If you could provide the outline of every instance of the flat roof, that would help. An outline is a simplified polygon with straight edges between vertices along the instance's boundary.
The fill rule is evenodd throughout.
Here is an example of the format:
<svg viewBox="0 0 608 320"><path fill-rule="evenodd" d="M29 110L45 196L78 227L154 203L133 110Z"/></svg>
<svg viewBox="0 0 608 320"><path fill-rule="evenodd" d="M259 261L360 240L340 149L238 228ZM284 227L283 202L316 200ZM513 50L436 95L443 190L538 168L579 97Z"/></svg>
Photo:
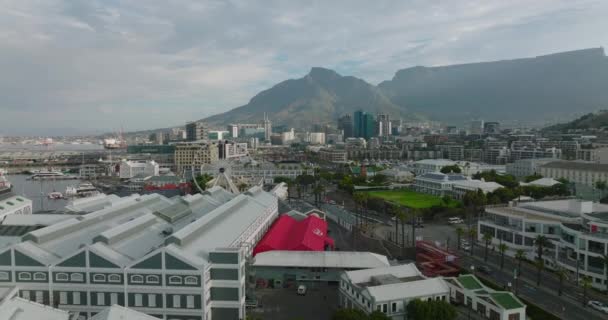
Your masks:
<svg viewBox="0 0 608 320"><path fill-rule="evenodd" d="M599 172L608 172L608 164L602 164L591 162L569 161L554 161L541 165L541 167L546 168L552 168L574 170L590 171Z"/></svg>
<svg viewBox="0 0 608 320"><path fill-rule="evenodd" d="M367 291L378 301L384 301L398 299L405 299L433 295L444 294L449 293L449 287L442 278L431 278L429 279L419 280L399 283L395 283L377 286L373 286L367 287Z"/></svg>
<svg viewBox="0 0 608 320"><path fill-rule="evenodd" d="M264 266L269 267L316 267L331 268L354 269L362 269L386 267L390 266L389 262L386 256L368 252L327 251L268 251L257 254L255 258L254 266L260 267Z"/></svg>
<svg viewBox="0 0 608 320"><path fill-rule="evenodd" d="M456 278L456 279L465 289L469 290L473 290L482 289L483 287L481 283L477 280L477 278L471 275L462 275Z"/></svg>
<svg viewBox="0 0 608 320"><path fill-rule="evenodd" d="M489 294L492 299L497 303L504 308L508 310L522 308L525 306L510 293L504 292L494 292L496 293L491 293Z"/></svg>

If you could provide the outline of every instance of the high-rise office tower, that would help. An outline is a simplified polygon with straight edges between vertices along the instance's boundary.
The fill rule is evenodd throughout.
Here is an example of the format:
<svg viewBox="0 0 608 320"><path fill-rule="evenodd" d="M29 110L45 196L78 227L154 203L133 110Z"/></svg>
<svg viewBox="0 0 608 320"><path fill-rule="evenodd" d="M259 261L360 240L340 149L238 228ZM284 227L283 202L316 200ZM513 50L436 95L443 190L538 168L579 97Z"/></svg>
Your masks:
<svg viewBox="0 0 608 320"><path fill-rule="evenodd" d="M390 116L387 114L378 114L378 120L377 118L378 124L378 136L390 136L392 132L391 131L391 125Z"/></svg>
<svg viewBox="0 0 608 320"><path fill-rule="evenodd" d="M368 139L375 135L376 127L376 123L373 115L359 110L354 113L354 117L353 122L354 136L363 138Z"/></svg>
<svg viewBox="0 0 608 320"><path fill-rule="evenodd" d="M354 132L353 131L353 119L350 114L346 114L344 115L338 119L338 129L343 131L343 134L344 138L348 138L353 137Z"/></svg>
<svg viewBox="0 0 608 320"><path fill-rule="evenodd" d="M194 141L203 140L207 139L208 128L207 124L201 121L197 121L195 122L190 122L186 124L186 140L189 141Z"/></svg>
<svg viewBox="0 0 608 320"><path fill-rule="evenodd" d="M265 135L265 139L266 141L270 141L270 138L272 134L272 123L269 119L266 113L264 113L264 117L263 124Z"/></svg>

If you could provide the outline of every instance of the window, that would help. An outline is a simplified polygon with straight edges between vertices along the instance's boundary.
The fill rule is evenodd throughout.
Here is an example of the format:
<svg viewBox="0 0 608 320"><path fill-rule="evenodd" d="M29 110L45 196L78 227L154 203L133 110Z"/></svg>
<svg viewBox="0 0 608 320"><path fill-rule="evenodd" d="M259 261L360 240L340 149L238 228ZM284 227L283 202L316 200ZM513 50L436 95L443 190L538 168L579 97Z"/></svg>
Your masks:
<svg viewBox="0 0 608 320"><path fill-rule="evenodd" d="M143 305L143 298L142 294L135 294L134 297L134 301L135 299L134 305L137 307L142 307Z"/></svg>
<svg viewBox="0 0 608 320"><path fill-rule="evenodd" d="M393 302L391 305L391 312L397 312L397 303Z"/></svg>
<svg viewBox="0 0 608 320"><path fill-rule="evenodd" d="M39 272L35 272L33 278L37 281L46 281L47 276L46 275L45 273Z"/></svg>
<svg viewBox="0 0 608 320"><path fill-rule="evenodd" d="M83 274L79 273L72 273L70 276L71 281L78 282L83 282L84 280Z"/></svg>
<svg viewBox="0 0 608 320"><path fill-rule="evenodd" d="M144 280L143 276L139 275L132 275L131 278L131 282L134 283L143 283L144 281Z"/></svg>
<svg viewBox="0 0 608 320"><path fill-rule="evenodd" d="M108 282L112 283L116 283L121 282L121 280L120 275L114 274L110 274L108 277Z"/></svg>
<svg viewBox="0 0 608 320"><path fill-rule="evenodd" d="M7 272L0 272L0 281L4 281L9 280L9 273Z"/></svg>
<svg viewBox="0 0 608 320"><path fill-rule="evenodd" d="M40 304L43 304L44 302L44 293L41 291L36 291L35 294L35 301Z"/></svg>
<svg viewBox="0 0 608 320"><path fill-rule="evenodd" d="M182 278L178 276L173 276L169 277L169 284L182 284Z"/></svg>
<svg viewBox="0 0 608 320"><path fill-rule="evenodd" d="M18 275L18 279L24 281L30 281L31 279L31 274L29 273L24 272L20 272Z"/></svg>
<svg viewBox="0 0 608 320"><path fill-rule="evenodd" d="M105 305L105 294L100 292L98 293L97 294L97 305L101 306Z"/></svg>
<svg viewBox="0 0 608 320"><path fill-rule="evenodd" d="M155 275L149 275L147 276L146 277L146 283L155 284L156 284L160 283L160 279L159 276Z"/></svg>
<svg viewBox="0 0 608 320"><path fill-rule="evenodd" d="M382 311L383 313L387 313L388 311L388 304L382 304Z"/></svg>
<svg viewBox="0 0 608 320"><path fill-rule="evenodd" d="M96 282L106 282L106 276L103 274L94 274L93 277L93 281Z"/></svg>
<svg viewBox="0 0 608 320"><path fill-rule="evenodd" d="M118 294L116 293L111 293L110 296L110 303L111 305L115 305L118 304Z"/></svg>
<svg viewBox="0 0 608 320"><path fill-rule="evenodd" d="M191 276L187 276L186 278L185 276L184 283L187 285L196 285L198 284L198 280L197 277Z"/></svg>
<svg viewBox="0 0 608 320"><path fill-rule="evenodd" d="M173 308L180 308L181 306L181 300L179 295L173 295Z"/></svg>
<svg viewBox="0 0 608 320"><path fill-rule="evenodd" d="M23 290L21 293L22 298L28 300L30 300L30 291L26 290Z"/></svg>
<svg viewBox="0 0 608 320"><path fill-rule="evenodd" d="M57 281L68 281L69 279L69 275L66 273L57 273L56 276L55 275Z"/></svg>
<svg viewBox="0 0 608 320"><path fill-rule="evenodd" d="M148 306L151 307L156 307L156 295L154 294L148 294Z"/></svg>
<svg viewBox="0 0 608 320"><path fill-rule="evenodd" d="M68 303L67 292L59 292L59 303L62 305L67 305Z"/></svg>
<svg viewBox="0 0 608 320"><path fill-rule="evenodd" d="M80 298L80 292L74 292L72 293L73 303L71 304L76 305L80 305L81 301L80 300L81 296Z"/></svg>
<svg viewBox="0 0 608 320"><path fill-rule="evenodd" d="M194 296L190 295L189 295L185 298L187 298L186 304L186 308L193 309L195 307L194 304Z"/></svg>

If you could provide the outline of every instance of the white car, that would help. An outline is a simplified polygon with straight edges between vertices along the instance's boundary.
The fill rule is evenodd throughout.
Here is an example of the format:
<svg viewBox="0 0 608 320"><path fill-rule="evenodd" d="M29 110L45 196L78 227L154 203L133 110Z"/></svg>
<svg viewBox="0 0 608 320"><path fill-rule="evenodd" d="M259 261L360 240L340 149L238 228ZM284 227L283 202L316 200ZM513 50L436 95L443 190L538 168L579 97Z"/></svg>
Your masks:
<svg viewBox="0 0 608 320"><path fill-rule="evenodd" d="M608 314L608 306L601 302L599 301L591 300L586 304L590 307L601 312Z"/></svg>
<svg viewBox="0 0 608 320"><path fill-rule="evenodd" d="M305 285L299 285L297 289L297 294L300 295L306 295L306 293L307 289Z"/></svg>
<svg viewBox="0 0 608 320"><path fill-rule="evenodd" d="M464 222L464 220L458 217L452 217L448 218L448 223L451 224L463 224Z"/></svg>

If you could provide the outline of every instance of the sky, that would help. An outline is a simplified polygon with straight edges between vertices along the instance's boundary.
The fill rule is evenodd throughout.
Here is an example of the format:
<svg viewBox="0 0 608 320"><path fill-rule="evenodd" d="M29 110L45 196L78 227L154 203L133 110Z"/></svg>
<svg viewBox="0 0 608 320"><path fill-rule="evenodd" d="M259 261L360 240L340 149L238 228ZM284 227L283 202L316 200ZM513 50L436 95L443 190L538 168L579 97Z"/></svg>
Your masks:
<svg viewBox="0 0 608 320"><path fill-rule="evenodd" d="M313 66L331 68L344 75L353 75L374 84L390 79L397 70L418 65L431 66L515 58L608 45L608 0L561 1L553 0L380 1L304 1L104 0L2 0L0 7L0 135L49 135L141 130L177 126L246 104L256 93L286 79L303 77Z"/></svg>

